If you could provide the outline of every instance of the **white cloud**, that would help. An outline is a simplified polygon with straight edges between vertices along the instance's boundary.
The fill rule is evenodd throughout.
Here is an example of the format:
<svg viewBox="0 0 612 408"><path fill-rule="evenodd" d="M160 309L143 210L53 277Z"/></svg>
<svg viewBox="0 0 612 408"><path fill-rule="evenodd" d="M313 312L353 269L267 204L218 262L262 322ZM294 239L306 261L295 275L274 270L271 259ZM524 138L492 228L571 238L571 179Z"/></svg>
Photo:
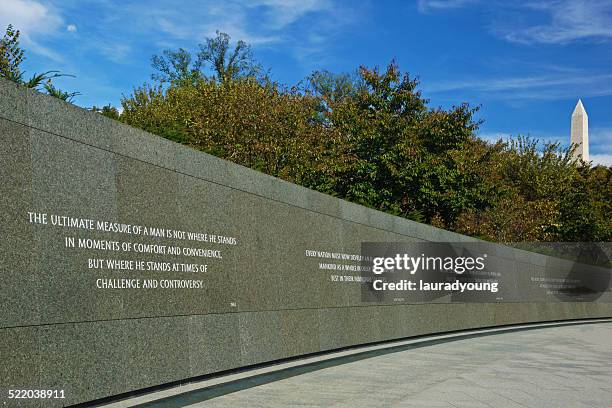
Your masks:
<svg viewBox="0 0 612 408"><path fill-rule="evenodd" d="M207 38L213 37L216 30L229 34L233 41L242 40L253 46L282 47L290 45L288 51L306 69L310 69L313 62L321 63L329 57L329 47L334 43L333 38L340 33L344 27L353 23L359 19L362 6L341 7L333 0L229 0L221 2L210 0L201 1L193 5L194 13L178 12L174 4L163 0L155 0L145 9L130 9L130 15L138 15L140 23L147 24L142 31L154 30L166 35L162 38L158 37L153 41L162 48L191 47ZM190 1L186 0L185 7L189 7Z"/></svg>
<svg viewBox="0 0 612 408"><path fill-rule="evenodd" d="M593 163L594 164L598 164L609 167L612 166L612 154L590 154L589 158Z"/></svg>
<svg viewBox="0 0 612 408"><path fill-rule="evenodd" d="M612 2L608 0L549 0L514 2L467 0L419 0L418 7L420 12L425 13L477 5L491 17L490 28L494 34L510 42L525 44L565 44L582 40L612 40Z"/></svg>
<svg viewBox="0 0 612 408"><path fill-rule="evenodd" d="M427 92L440 93L463 90L479 95L483 95L490 99L507 100L554 100L583 97L607 96L612 94L612 74L604 73L597 74L580 70L568 70L561 72L551 70L543 74L497 78L472 78L442 81L430 84L424 83L423 87Z"/></svg>
<svg viewBox="0 0 612 408"><path fill-rule="evenodd" d="M129 55L132 49L129 45L115 42L108 42L106 40L98 42L97 47L100 53L110 60L117 63L124 63Z"/></svg>
<svg viewBox="0 0 612 408"><path fill-rule="evenodd" d="M478 0L419 0L417 5L419 12L425 13L437 10L454 9L466 6L478 2Z"/></svg>
<svg viewBox="0 0 612 408"><path fill-rule="evenodd" d="M524 26L513 24L509 26L505 25L494 29L501 37L511 42L530 44L536 43L553 44L564 44L580 40L599 40L612 38L612 2L608 1L594 0L583 1L577 0L564 0L562 1L546 1L538 3L528 3L526 7L546 14L549 21L544 24L537 24L529 26Z"/></svg>
<svg viewBox="0 0 612 408"><path fill-rule="evenodd" d="M45 5L39 2L31 0L3 0L0 4L0 23L4 26L11 24L22 31L24 34L43 33L53 32L61 25L62 20L56 12Z"/></svg>
<svg viewBox="0 0 612 408"><path fill-rule="evenodd" d="M500 140L500 139L505 141L511 139L512 137L513 136L509 133L501 132L491 132L487 133L482 133L478 135L480 138L490 142L494 143Z"/></svg>
<svg viewBox="0 0 612 408"><path fill-rule="evenodd" d="M195 9L207 11L203 13L195 12L191 14L177 13L174 4L161 2L140 14L150 17L154 21L157 28L177 39L200 40L204 38L214 36L216 30L227 33L235 40L243 40L250 44L255 45L267 44L287 40L283 31L291 25L311 13L327 11L327 16L333 16L332 9L332 3L328 0L263 0L241 1L234 0L222 2L212 1L200 2ZM257 13L257 20L253 19L253 14Z"/></svg>
<svg viewBox="0 0 612 408"><path fill-rule="evenodd" d="M519 132L515 133L503 132L487 132L478 134L478 137L485 140L493 143L500 140L507 142L514 139L517 139L519 135L529 138L533 140L537 140L540 144L549 143L560 143L566 146L569 142L569 133L565 138L538 131Z"/></svg>
<svg viewBox="0 0 612 408"><path fill-rule="evenodd" d="M313 12L332 11L332 4L326 0L256 0L248 3L252 7L262 6L267 8L266 13L269 20L270 27L274 29L281 29L293 23L308 14Z"/></svg>
<svg viewBox="0 0 612 408"><path fill-rule="evenodd" d="M590 151L595 154L612 155L612 128L605 128L593 127L589 132L589 143Z"/></svg>
<svg viewBox="0 0 612 408"><path fill-rule="evenodd" d="M590 160L595 164L599 164L607 166L612 166L612 128L603 128L593 127L589 133L589 142ZM477 135L482 139L492 142L496 142L501 139L504 141L509 141L517 138L519 134L530 137L535 140L536 139L541 143L559 143L563 146L569 145L570 130L568 126L567 135L554 134L538 131L524 133L494 132L487 132Z"/></svg>
<svg viewBox="0 0 612 408"><path fill-rule="evenodd" d="M48 57L54 59L59 59L59 55L53 51L43 46L37 41L37 37L56 33L63 25L62 19L56 10L40 2L32 0L2 0L0 3L0 26L3 29L10 24L21 32L21 38L23 42L31 51Z"/></svg>
<svg viewBox="0 0 612 408"><path fill-rule="evenodd" d="M103 0L89 3L104 30L98 30L96 40L80 45L84 49L90 44L98 53L115 62L125 61L128 56L139 51L142 40L161 48L194 48L197 44L214 35L217 30L229 34L233 41L242 40L254 46L260 46L273 44L292 45L291 52L294 44L311 52L324 50L330 42L312 42L314 31L329 40L352 15L354 11L341 9L331 0L184 0L180 9L173 0L150 0L146 2L128 2L120 6L121 12L117 12L119 5L117 0ZM45 46L48 38L77 32L81 27L72 22L64 22L62 16L77 12L82 3L75 0L0 0L0 24L6 26L9 22L22 31L22 43L30 51L60 60L60 55ZM297 29L293 26L303 23L308 16L310 24Z"/></svg>

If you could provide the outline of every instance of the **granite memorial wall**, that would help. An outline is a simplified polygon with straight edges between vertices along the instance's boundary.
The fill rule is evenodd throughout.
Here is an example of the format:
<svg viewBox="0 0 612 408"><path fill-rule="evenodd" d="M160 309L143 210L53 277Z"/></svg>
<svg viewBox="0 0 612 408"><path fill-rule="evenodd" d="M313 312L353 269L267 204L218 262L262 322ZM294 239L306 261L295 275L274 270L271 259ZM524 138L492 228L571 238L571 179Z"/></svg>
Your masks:
<svg viewBox="0 0 612 408"><path fill-rule="evenodd" d="M474 242L474 239L395 217L303 188L177 144L0 79L0 294L1 390L26 389L64 390L64 399L26 400L27 404L44 406L75 404L220 371L342 347L437 332L517 323L612 316L612 304L605 302L416 302L387 300L376 303L363 301L359 268L362 242L420 242L431 241ZM497 252L517 274L560 267L562 260L497 245Z"/></svg>

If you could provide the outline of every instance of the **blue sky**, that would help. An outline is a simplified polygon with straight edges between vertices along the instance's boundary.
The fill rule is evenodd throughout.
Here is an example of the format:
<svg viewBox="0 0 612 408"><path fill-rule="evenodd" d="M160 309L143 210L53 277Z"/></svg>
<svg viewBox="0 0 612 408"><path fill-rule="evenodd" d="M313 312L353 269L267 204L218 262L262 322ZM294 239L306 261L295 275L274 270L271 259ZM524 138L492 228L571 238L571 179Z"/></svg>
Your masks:
<svg viewBox="0 0 612 408"><path fill-rule="evenodd" d="M271 70L272 78L287 84L295 84L317 68L338 72L354 71L360 64L383 67L394 57L401 69L419 77L424 95L433 105L446 107L463 102L481 106L479 117L485 121L480 130L481 137L493 138L527 134L540 139L568 142L571 112L578 98L582 99L589 115L591 156L594 161L612 165L612 0L483 1L479 0L361 1L320 0L182 1L156 0L139 1L85 0L0 0L0 25L13 24L22 31L22 43L29 54L24 68L30 73L54 69L77 76L58 81L62 88L82 92L75 102L82 106L118 104L122 94L129 94L134 86L151 80L150 56L165 49L182 47L193 50L217 29L252 44L256 59Z"/></svg>

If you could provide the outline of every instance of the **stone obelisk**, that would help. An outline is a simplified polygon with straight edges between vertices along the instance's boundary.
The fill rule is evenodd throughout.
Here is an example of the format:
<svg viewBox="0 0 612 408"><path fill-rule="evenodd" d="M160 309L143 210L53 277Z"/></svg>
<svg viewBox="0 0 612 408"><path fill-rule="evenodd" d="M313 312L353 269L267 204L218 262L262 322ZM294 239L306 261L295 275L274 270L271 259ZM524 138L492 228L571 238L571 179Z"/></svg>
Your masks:
<svg viewBox="0 0 612 408"><path fill-rule="evenodd" d="M588 129L588 116L580 99L579 99L572 114L571 123L571 143L577 145L573 155L574 159L581 159L586 162L589 161L589 152Z"/></svg>

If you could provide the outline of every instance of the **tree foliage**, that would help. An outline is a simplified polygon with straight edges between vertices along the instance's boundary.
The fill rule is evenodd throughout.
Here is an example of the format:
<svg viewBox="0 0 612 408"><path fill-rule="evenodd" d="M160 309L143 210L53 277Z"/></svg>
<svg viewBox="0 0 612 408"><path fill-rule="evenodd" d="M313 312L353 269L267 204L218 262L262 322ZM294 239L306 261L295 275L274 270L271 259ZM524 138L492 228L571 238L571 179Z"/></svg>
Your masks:
<svg viewBox="0 0 612 408"><path fill-rule="evenodd" d="M20 31L14 29L12 25L9 24L3 37L0 41L0 75L12 81L17 82L21 81L23 73L21 72L20 67L25 58L24 51L19 44Z"/></svg>
<svg viewBox="0 0 612 408"><path fill-rule="evenodd" d="M231 38L228 34L217 31L215 38L207 38L204 44L199 44L199 50L194 58L189 51L182 48L175 50L166 50L160 55L154 55L151 60L152 66L157 72L152 75L153 80L163 83L172 83L176 85L194 84L203 79L211 80L221 83L227 83L242 78L258 78L262 71L261 65L254 60L251 47L243 41L238 41L232 50L231 43Z"/></svg>
<svg viewBox="0 0 612 408"><path fill-rule="evenodd" d="M612 237L612 222L609 216L612 210L612 168L577 164L571 158L571 148L562 148L558 143L547 143L542 146L535 140L520 136L515 140L503 146L503 153L496 162L497 166L489 166L485 169L490 177L497 179L498 184L503 187L502 193L490 208L480 213L470 212L462 215L457 226L457 231L491 240L507 242L544 241L564 241L568 242L609 241Z"/></svg>
<svg viewBox="0 0 612 408"><path fill-rule="evenodd" d="M255 80L251 57L238 57L249 47L239 45L229 54L229 37L219 34L215 39L209 39L195 59L182 50L167 54L153 66L164 75L157 84L144 84L122 100L123 110L120 120L192 147L281 178L370 207L415 220L489 240L505 242L536 241L609 241L612 237L612 168L571 161L571 150L521 137L511 142L487 143L476 136L480 122L474 118L478 109L464 103L447 109L431 107L420 91L418 80L401 71L393 60L385 69L362 67L354 74L336 74L326 71L316 71L306 79L305 86L287 88L271 82ZM206 65L212 67L213 74L205 75Z"/></svg>
<svg viewBox="0 0 612 408"><path fill-rule="evenodd" d="M336 99L327 99L329 106L326 121L346 137L348 151L353 160L335 176L334 188L338 195L355 202L419 221L431 222L435 218L441 226L452 226L460 213L470 208L481 208L488 203L487 194L492 188L472 165L472 159L485 160L489 154L472 134L479 124L472 119L476 110L464 104L447 110L429 108L418 88L418 80L400 72L398 66L393 62L383 71L362 67L359 72L361 83L352 96ZM473 153L466 157L468 151Z"/></svg>
<svg viewBox="0 0 612 408"><path fill-rule="evenodd" d="M338 74L325 70L317 70L307 77L307 87L308 91L322 99L327 104L336 103L349 97L354 96L359 89L364 86L364 84L358 72L351 74L346 73L342 74Z"/></svg>
<svg viewBox="0 0 612 408"><path fill-rule="evenodd" d="M164 50L162 55L154 55L151 60L152 66L157 72L152 75L152 79L162 83L166 82L178 84L193 84L203 77L201 71L201 62L199 59L192 63L192 55L182 47L177 50Z"/></svg>
<svg viewBox="0 0 612 408"><path fill-rule="evenodd" d="M58 71L48 71L38 74L34 74L28 80L24 79L25 72L21 70L21 65L25 60L25 51L20 45L19 39L20 35L20 31L15 29L12 25L8 25L4 35L0 41L0 76L14 82L32 89L43 90L48 94L68 102L72 102L75 96L80 95L78 92L66 92L59 89L53 85L52 80L59 77L72 75L63 74Z"/></svg>
<svg viewBox="0 0 612 408"><path fill-rule="evenodd" d="M312 121L314 98L307 98L295 92L286 91L273 84L264 86L252 81L238 81L222 85L214 81L200 81L196 86L170 86L165 92L160 86L144 86L135 90L132 96L123 100L122 121L215 155L290 181L310 186L326 184L324 180L329 173L330 160L337 157L336 152L340 144L337 131Z"/></svg>
<svg viewBox="0 0 612 408"><path fill-rule="evenodd" d="M100 108L94 105L91 109L92 112L95 112L107 117L111 119L118 120L120 119L120 113L118 109L113 106L109 103L109 104L104 106Z"/></svg>

